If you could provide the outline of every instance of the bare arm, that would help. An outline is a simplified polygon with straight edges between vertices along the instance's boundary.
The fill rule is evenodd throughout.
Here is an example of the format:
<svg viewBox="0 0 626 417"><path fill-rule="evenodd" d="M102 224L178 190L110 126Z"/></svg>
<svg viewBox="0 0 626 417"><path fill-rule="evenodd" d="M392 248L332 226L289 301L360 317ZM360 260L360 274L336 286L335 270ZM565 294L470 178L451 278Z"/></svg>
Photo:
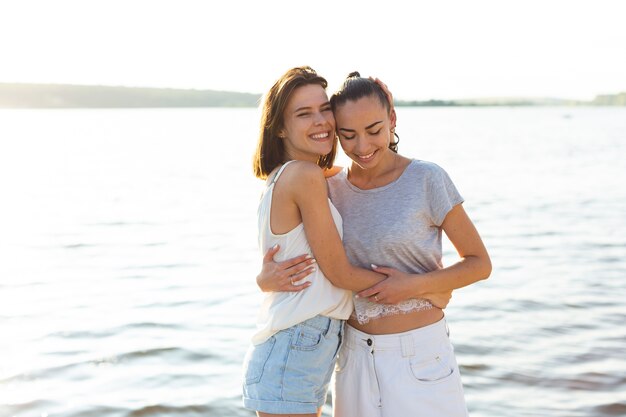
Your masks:
<svg viewBox="0 0 626 417"><path fill-rule="evenodd" d="M439 293L461 288L487 278L491 272L491 262L486 249L476 229L460 203L448 213L442 225L443 229L460 256L460 260L451 266L424 274L411 274L403 273L392 268L378 267L373 269L389 276L388 279L358 294L361 297L375 297L379 302L390 303L396 303L407 298L407 294L412 295L408 298L429 298L424 295L431 293Z"/></svg>
<svg viewBox="0 0 626 417"><path fill-rule="evenodd" d="M311 281L303 281L304 278L315 271L315 259L303 255L280 262L273 261L273 257L278 251L280 247L277 245L268 250L263 259L263 264L261 272L257 277L257 283L260 289L264 292L295 292L303 290L307 288L311 285ZM426 293L421 298L427 299L436 307L443 309L447 306L452 296L452 290L435 293ZM412 297L405 295L405 300Z"/></svg>
<svg viewBox="0 0 626 417"><path fill-rule="evenodd" d="M269 249L264 256L261 272L257 276L257 284L263 292L295 292L303 290L307 288L311 285L311 281L303 281L304 278L316 270L315 263L315 259L307 255L302 255L280 262L275 262L273 258L280 248L279 244Z"/></svg>
<svg viewBox="0 0 626 417"><path fill-rule="evenodd" d="M340 237L332 217L328 201L327 183L321 170L316 165L300 163L290 174L297 177L297 181L289 181L289 191L300 211L306 236L315 258L319 267L326 277L336 286L346 289L358 291L369 287L381 281L386 277L373 271L355 267L349 263Z"/></svg>

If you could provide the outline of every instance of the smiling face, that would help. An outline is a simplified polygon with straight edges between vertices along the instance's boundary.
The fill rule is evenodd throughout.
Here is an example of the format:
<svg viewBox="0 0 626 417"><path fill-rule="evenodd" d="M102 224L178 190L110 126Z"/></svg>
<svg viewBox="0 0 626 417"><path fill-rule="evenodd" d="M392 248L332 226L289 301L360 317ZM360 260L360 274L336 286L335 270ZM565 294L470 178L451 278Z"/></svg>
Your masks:
<svg viewBox="0 0 626 417"><path fill-rule="evenodd" d="M289 159L306 160L316 162L320 156L328 154L332 151L335 140L335 121L325 89L319 84L308 84L295 89L286 105L284 113L284 125L279 134L285 144L285 149Z"/></svg>
<svg viewBox="0 0 626 417"><path fill-rule="evenodd" d="M377 96L371 95L354 101L350 100L338 106L335 111L337 130L342 148L348 157L363 169L370 169L378 166L380 162L389 157L392 151L388 148L392 135L390 129L390 116L388 111Z"/></svg>

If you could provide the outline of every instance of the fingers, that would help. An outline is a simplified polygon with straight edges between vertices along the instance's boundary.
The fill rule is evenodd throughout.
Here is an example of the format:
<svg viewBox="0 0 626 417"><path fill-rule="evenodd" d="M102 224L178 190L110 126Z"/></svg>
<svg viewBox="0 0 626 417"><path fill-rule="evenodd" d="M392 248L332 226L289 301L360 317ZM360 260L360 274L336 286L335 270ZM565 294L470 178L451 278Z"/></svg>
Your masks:
<svg viewBox="0 0 626 417"><path fill-rule="evenodd" d="M393 269L388 267L384 267L378 266L374 264L371 264L372 270L374 270L376 272L386 275L390 275L390 274L393 270Z"/></svg>
<svg viewBox="0 0 626 417"><path fill-rule="evenodd" d="M285 281L285 287L284 291L292 292L296 292L301 291L309 287L313 283L310 281L306 281L305 278L312 273L318 269L314 266L309 264L309 266L294 274L287 277Z"/></svg>
<svg viewBox="0 0 626 417"><path fill-rule="evenodd" d="M294 270L288 272L290 275L301 270L303 268L315 263L315 259L313 259L309 254L305 254L279 263L279 267L286 270L294 268Z"/></svg>
<svg viewBox="0 0 626 417"><path fill-rule="evenodd" d="M263 263L266 263L274 261L273 260L274 255L278 252L280 248L280 244L277 244L268 249L263 258Z"/></svg>
<svg viewBox="0 0 626 417"><path fill-rule="evenodd" d="M307 255L299 257L293 259L303 258L303 260L288 268L282 270L281 273L283 276L283 291L294 292L302 291L307 288L312 284L310 281L306 281L306 277L308 276L317 270L314 259ZM285 261L288 266L292 260Z"/></svg>
<svg viewBox="0 0 626 417"><path fill-rule="evenodd" d="M356 294L357 299L358 298L368 298L372 297L377 294L381 291L381 287L380 289L377 283L376 285L375 285Z"/></svg>
<svg viewBox="0 0 626 417"><path fill-rule="evenodd" d="M446 308L448 303L443 300L441 300L434 298L436 299L430 300L429 300L433 306L442 310Z"/></svg>
<svg viewBox="0 0 626 417"><path fill-rule="evenodd" d="M365 295L361 296L362 293L357 294L356 298L367 298L370 302L380 304L384 304L385 302L385 297L383 293L383 292L375 290L373 291L367 290L369 295Z"/></svg>
<svg viewBox="0 0 626 417"><path fill-rule="evenodd" d="M280 276L283 278L285 285L289 285L293 286L294 282L300 281L307 276L316 271L315 263L316 263L315 259L308 257L302 261L292 266L289 266L293 263L287 260L285 264L282 263L276 264L278 268ZM284 268L284 266L288 266L288 267Z"/></svg>
<svg viewBox="0 0 626 417"><path fill-rule="evenodd" d="M450 299L451 299L452 291L444 291L446 292L433 293L429 294L425 294L423 298L427 299L432 305L436 307L441 309L445 309L449 303Z"/></svg>
<svg viewBox="0 0 626 417"><path fill-rule="evenodd" d="M311 282L305 280L306 277L316 271L315 263L317 261L308 254L301 255L281 262L275 262L273 258L280 248L278 244L270 248L265 254L263 258L263 264L261 273L257 277L257 285L265 292L295 292L304 290L310 286Z"/></svg>
<svg viewBox="0 0 626 417"><path fill-rule="evenodd" d="M369 79L373 81L379 85L384 89L386 93L389 91L387 85L383 82L378 77L374 77L370 76Z"/></svg>
<svg viewBox="0 0 626 417"><path fill-rule="evenodd" d="M393 106L393 97L387 85L379 79L370 77L376 84L378 84L386 95L388 99L390 104Z"/></svg>
<svg viewBox="0 0 626 417"><path fill-rule="evenodd" d="M373 298L376 294L378 299L382 297L380 293L383 289L382 285L384 281L382 281L367 289L361 291L356 294L356 298L372 298L372 302L379 302ZM386 275L390 275L387 273L394 270L386 267L380 267L372 263L371 266L374 271Z"/></svg>
<svg viewBox="0 0 626 417"><path fill-rule="evenodd" d="M298 286L300 281L301 281L309 275L317 270L316 266L311 265L307 267L292 275L290 275L290 283L294 283L292 285Z"/></svg>
<svg viewBox="0 0 626 417"><path fill-rule="evenodd" d="M312 283L308 281L305 281L301 283L297 283L294 279L294 284L290 285L291 286L284 291L291 292L298 292L303 290L309 287Z"/></svg>

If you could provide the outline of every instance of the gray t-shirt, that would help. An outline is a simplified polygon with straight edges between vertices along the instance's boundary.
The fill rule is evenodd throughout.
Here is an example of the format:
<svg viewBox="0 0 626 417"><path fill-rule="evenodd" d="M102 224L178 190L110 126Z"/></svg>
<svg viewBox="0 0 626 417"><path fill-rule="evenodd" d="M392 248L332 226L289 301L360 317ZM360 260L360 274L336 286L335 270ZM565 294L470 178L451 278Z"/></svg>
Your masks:
<svg viewBox="0 0 626 417"><path fill-rule="evenodd" d="M424 273L442 268L442 233L441 226L448 212L455 206L464 201L446 172L434 163L413 159L398 179L382 187L366 190L359 189L348 181L346 168L336 175L328 179L331 200L343 218L343 242L348 258L353 265L371 269L371 264L390 267L409 273ZM355 299L356 311L359 321L365 322L372 318L432 307L426 300L412 300L392 306L374 304L365 300Z"/></svg>

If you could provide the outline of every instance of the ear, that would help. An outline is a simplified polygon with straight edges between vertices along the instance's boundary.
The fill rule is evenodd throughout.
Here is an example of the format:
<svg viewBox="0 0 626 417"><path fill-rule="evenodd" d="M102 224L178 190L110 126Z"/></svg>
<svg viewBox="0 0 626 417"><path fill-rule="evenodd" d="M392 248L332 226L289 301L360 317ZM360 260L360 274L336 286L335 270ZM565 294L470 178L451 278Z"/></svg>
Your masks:
<svg viewBox="0 0 626 417"><path fill-rule="evenodd" d="M392 130L395 129L396 125L397 119L395 108L392 108L390 112L390 127Z"/></svg>

